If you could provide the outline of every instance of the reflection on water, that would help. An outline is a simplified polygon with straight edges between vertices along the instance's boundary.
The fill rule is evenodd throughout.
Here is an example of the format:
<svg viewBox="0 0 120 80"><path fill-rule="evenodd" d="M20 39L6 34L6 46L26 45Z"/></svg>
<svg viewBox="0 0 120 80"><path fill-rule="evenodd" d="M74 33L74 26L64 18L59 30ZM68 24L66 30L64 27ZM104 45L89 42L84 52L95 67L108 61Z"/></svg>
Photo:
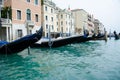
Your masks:
<svg viewBox="0 0 120 80"><path fill-rule="evenodd" d="M6 56L4 55L0 55L0 80L120 80L120 56L120 49L119 44L120 46L120 40L117 41L113 40L108 40L108 42L107 43L103 41L93 41L77 44L72 44L65 46L57 48L51 49L43 48L31 49L31 53L32 54L28 55L27 50L25 50L17 54L10 55Z"/></svg>

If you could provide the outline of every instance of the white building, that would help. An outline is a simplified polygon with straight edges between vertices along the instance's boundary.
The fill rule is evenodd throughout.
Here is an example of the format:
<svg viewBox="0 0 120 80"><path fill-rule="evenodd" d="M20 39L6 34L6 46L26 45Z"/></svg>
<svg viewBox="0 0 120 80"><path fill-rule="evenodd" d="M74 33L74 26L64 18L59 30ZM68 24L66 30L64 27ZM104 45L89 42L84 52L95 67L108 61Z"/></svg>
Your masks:
<svg viewBox="0 0 120 80"><path fill-rule="evenodd" d="M94 24L95 28L94 32L95 30L95 34L98 34L99 32L103 34L104 34L105 30L105 28L103 24L97 19L94 19Z"/></svg>
<svg viewBox="0 0 120 80"><path fill-rule="evenodd" d="M59 22L59 29L61 33L65 36L69 36L74 34L74 19L72 14L70 10L63 9L65 10L60 10L58 14Z"/></svg>
<svg viewBox="0 0 120 80"><path fill-rule="evenodd" d="M2 18L2 13L1 15L2 11L2 10L4 6L4 0L0 0L0 40L11 41L12 39L12 34L11 36L12 32L11 31L12 27L11 29L12 24L11 21L7 15L7 18ZM7 14L8 14L8 13L7 12Z"/></svg>
<svg viewBox="0 0 120 80"><path fill-rule="evenodd" d="M44 36L48 38L49 36L49 31L50 29L50 33L52 37L58 37L62 35L60 34L65 34L65 36L74 34L74 22L71 11L67 10L63 9L65 10L63 10L58 7L57 7L55 3L48 0L44 0L42 6L42 23L44 30Z"/></svg>
<svg viewBox="0 0 120 80"><path fill-rule="evenodd" d="M56 9L57 8L55 3L52 2L48 0L44 0L42 6L42 23L44 31L44 36L48 38L49 36L49 30L50 30L50 34L51 32L52 37L56 37L54 36L57 34L58 30L58 22L57 24L58 21ZM50 29L49 29L49 28L50 28Z"/></svg>

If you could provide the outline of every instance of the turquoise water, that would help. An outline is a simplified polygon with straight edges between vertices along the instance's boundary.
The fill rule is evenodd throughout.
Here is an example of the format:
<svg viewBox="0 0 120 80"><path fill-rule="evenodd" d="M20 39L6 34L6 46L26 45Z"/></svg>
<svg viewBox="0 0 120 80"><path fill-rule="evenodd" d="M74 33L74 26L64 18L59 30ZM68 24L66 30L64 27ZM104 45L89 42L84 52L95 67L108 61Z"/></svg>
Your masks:
<svg viewBox="0 0 120 80"><path fill-rule="evenodd" d="M73 44L65 46L58 48L50 49L46 49L42 48L42 49L39 48L35 49L31 49L31 53L29 54L27 53L27 49L19 53L11 55L0 55L0 80L120 80L120 40L116 40L112 39L113 40L108 40L108 42L102 41L93 41L82 43L77 44Z"/></svg>

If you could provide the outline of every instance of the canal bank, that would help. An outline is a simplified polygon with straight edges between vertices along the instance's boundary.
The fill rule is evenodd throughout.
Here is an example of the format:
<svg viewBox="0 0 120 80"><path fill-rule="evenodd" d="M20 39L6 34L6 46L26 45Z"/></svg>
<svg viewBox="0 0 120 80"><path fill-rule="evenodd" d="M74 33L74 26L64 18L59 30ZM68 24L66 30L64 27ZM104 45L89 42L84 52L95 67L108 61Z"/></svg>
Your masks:
<svg viewBox="0 0 120 80"><path fill-rule="evenodd" d="M65 46L53 49L39 48L35 49L31 49L31 53L32 54L28 55L27 50L25 50L17 54L10 55L6 56L4 55L0 55L0 79L3 80L119 80L120 78L120 59L120 49L119 44L120 46L120 40L116 40L112 39L110 40L107 41L109 42L101 41L91 41L83 43L77 44L72 44Z"/></svg>

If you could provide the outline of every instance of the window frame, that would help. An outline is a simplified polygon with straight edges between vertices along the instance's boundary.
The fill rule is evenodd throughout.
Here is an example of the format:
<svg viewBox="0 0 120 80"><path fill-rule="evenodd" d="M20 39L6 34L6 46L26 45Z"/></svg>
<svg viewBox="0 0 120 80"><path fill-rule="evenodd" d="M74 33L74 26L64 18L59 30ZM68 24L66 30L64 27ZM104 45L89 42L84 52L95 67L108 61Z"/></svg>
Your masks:
<svg viewBox="0 0 120 80"><path fill-rule="evenodd" d="M38 0L34 0L34 4L37 5L39 4Z"/></svg>
<svg viewBox="0 0 120 80"><path fill-rule="evenodd" d="M21 20L22 15L21 14L21 10L17 10L17 20Z"/></svg>
<svg viewBox="0 0 120 80"><path fill-rule="evenodd" d="M51 19L52 23L54 19L52 16Z"/></svg>
<svg viewBox="0 0 120 80"><path fill-rule="evenodd" d="M48 16L46 14L45 19L47 22L48 20Z"/></svg>
<svg viewBox="0 0 120 80"><path fill-rule="evenodd" d="M17 29L17 37L20 38L23 36L23 32L22 29Z"/></svg>
<svg viewBox="0 0 120 80"><path fill-rule="evenodd" d="M26 1L30 3L32 1L28 0Z"/></svg>
<svg viewBox="0 0 120 80"><path fill-rule="evenodd" d="M32 10L28 9L26 11L26 19L31 21L31 11Z"/></svg>
<svg viewBox="0 0 120 80"><path fill-rule="evenodd" d="M46 24L46 31L48 28L48 24Z"/></svg>
<svg viewBox="0 0 120 80"><path fill-rule="evenodd" d="M51 7L51 13L53 13L53 9Z"/></svg>
<svg viewBox="0 0 120 80"><path fill-rule="evenodd" d="M46 5L45 7L45 11L48 11L48 7Z"/></svg>
<svg viewBox="0 0 120 80"><path fill-rule="evenodd" d="M37 14L35 14L35 22L39 22L39 15Z"/></svg>

